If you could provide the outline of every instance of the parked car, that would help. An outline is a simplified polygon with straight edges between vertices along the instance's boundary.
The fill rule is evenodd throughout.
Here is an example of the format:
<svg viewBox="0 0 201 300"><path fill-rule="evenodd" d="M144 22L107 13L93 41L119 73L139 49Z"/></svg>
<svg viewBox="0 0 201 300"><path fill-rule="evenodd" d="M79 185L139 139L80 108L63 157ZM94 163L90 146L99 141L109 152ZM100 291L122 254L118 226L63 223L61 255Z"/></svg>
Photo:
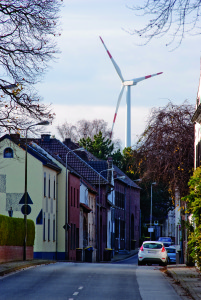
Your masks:
<svg viewBox="0 0 201 300"><path fill-rule="evenodd" d="M164 242L163 243L165 247L168 247L172 245L172 241L170 237L159 237L158 241Z"/></svg>
<svg viewBox="0 0 201 300"><path fill-rule="evenodd" d="M166 248L166 249L168 257L168 264L175 263L176 263L176 248L171 246L169 247Z"/></svg>
<svg viewBox="0 0 201 300"><path fill-rule="evenodd" d="M147 265L157 264L165 266L167 265L168 257L166 249L163 243L159 241L144 241L138 252L138 265L142 265L149 264Z"/></svg>

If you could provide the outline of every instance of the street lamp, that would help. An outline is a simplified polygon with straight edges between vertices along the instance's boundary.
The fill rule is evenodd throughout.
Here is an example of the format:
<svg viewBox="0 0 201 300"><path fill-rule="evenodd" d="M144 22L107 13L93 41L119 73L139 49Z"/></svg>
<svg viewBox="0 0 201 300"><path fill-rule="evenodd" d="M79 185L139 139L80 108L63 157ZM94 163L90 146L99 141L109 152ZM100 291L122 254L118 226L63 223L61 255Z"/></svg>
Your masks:
<svg viewBox="0 0 201 300"><path fill-rule="evenodd" d="M150 214L150 242L151 240L151 236L152 230L151 225L152 227L152 185L155 185L156 183L157 182L153 182L152 184L151 182L151 199Z"/></svg>
<svg viewBox="0 0 201 300"><path fill-rule="evenodd" d="M100 262L100 177L102 172L111 171L115 170L113 169L115 168L108 168L110 169L106 169L99 172L99 212L98 221L99 227L98 242L98 248L97 246L98 250L98 259ZM97 210L97 202L96 204L96 212Z"/></svg>
<svg viewBox="0 0 201 300"><path fill-rule="evenodd" d="M140 179L132 180L135 182L141 182L142 181L141 177Z"/></svg>
<svg viewBox="0 0 201 300"><path fill-rule="evenodd" d="M69 150L66 154L66 182L65 187L66 185L65 194L65 223L64 227L65 231L65 258L67 261L68 257L68 230L70 227L68 223L68 173L67 169L68 163L67 164L68 154L77 151L82 151L86 150L82 147L80 148Z"/></svg>
<svg viewBox="0 0 201 300"><path fill-rule="evenodd" d="M114 180L119 179L125 179L127 177L125 176L120 176L115 178L114 179Z"/></svg>
<svg viewBox="0 0 201 300"><path fill-rule="evenodd" d="M27 133L30 128L34 126L43 125L49 125L49 121L41 121L41 122L34 124L31 125L26 128L26 132L25 137L26 135L25 142L25 175L25 186L24 203L24 224L25 230L24 243L23 256L23 260L26 260L26 253L27 235Z"/></svg>

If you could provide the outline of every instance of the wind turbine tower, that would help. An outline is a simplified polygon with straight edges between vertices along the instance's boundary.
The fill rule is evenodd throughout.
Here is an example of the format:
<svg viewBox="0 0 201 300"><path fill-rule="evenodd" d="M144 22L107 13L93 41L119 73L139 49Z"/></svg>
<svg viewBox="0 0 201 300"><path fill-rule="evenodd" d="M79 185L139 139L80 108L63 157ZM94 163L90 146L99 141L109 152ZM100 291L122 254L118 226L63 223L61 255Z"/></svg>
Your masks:
<svg viewBox="0 0 201 300"><path fill-rule="evenodd" d="M125 147L131 147L131 92L130 90L132 85L137 85L137 83L143 80L162 74L164 72L158 72L160 73L153 74L138 78L136 78L129 80L124 80L120 69L107 48L102 38L100 37L102 43L111 60L114 67L116 71L120 78L122 85L120 93L118 99L116 109L114 116L111 133L111 138L112 136L113 130L118 110L125 87L126 87L126 120L125 139Z"/></svg>

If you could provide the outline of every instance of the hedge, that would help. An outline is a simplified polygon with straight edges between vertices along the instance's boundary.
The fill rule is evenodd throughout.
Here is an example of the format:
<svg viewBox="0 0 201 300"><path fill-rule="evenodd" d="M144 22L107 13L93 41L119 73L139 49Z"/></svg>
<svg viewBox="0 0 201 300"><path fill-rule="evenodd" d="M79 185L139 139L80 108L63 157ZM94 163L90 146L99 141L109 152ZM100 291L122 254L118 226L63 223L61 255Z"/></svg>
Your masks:
<svg viewBox="0 0 201 300"><path fill-rule="evenodd" d="M16 218L4 216L5 215L0 215L0 246L23 246L24 244L24 238L25 232L24 219L20 218ZM35 225L33 221L31 220L27 220L27 246L33 246L35 237Z"/></svg>

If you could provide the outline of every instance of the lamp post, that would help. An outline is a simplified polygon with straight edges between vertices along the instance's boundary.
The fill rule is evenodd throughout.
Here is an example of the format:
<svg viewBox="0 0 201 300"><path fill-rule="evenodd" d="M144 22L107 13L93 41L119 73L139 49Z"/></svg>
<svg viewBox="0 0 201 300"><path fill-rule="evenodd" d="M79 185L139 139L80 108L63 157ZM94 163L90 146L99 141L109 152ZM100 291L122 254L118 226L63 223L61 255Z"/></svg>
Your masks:
<svg viewBox="0 0 201 300"><path fill-rule="evenodd" d="M82 151L86 150L82 147L80 148L69 150L66 154L66 173L65 196L65 223L64 227L65 231L65 260L68 260L68 230L70 227L68 223L68 173L67 168L68 164L67 160L68 158L68 154L77 151Z"/></svg>
<svg viewBox="0 0 201 300"><path fill-rule="evenodd" d="M153 182L152 184L151 182L151 200L150 213L150 242L151 240L151 235L152 231L151 230L152 230L151 225L152 227L152 185L155 185L156 183L157 182Z"/></svg>
<svg viewBox="0 0 201 300"><path fill-rule="evenodd" d="M43 125L49 125L49 121L41 121L41 122L34 124L31 125L26 128L25 141L25 186L24 203L24 222L25 232L24 241L23 256L23 260L26 260L26 253L27 235L27 133L30 128L34 126Z"/></svg>
<svg viewBox="0 0 201 300"><path fill-rule="evenodd" d="M113 169L115 168L108 168L110 169L106 169L99 172L99 208L98 223L99 227L98 240L98 248L97 246L98 250L98 259L100 262L100 177L102 172L111 171L115 170ZM97 210L97 206L98 206L96 203L96 212Z"/></svg>

